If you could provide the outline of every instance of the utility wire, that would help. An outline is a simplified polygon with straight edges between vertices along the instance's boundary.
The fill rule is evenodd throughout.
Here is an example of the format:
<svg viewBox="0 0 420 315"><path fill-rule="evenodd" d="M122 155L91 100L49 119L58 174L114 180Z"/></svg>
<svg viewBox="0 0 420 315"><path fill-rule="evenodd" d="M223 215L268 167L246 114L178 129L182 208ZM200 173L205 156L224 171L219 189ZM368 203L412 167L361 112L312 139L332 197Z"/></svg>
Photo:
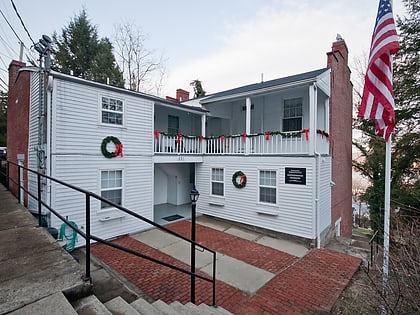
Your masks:
<svg viewBox="0 0 420 315"><path fill-rule="evenodd" d="M22 19L13 1L14 0L11 0L12 5L14 10L20 21L23 27L27 34L33 45L35 45L35 43L31 36Z"/></svg>
<svg viewBox="0 0 420 315"><path fill-rule="evenodd" d="M23 42L20 38L19 36L14 29L7 19L2 10L0 8L0 12L3 17L13 32L17 38L18 38L19 42L23 44Z"/></svg>

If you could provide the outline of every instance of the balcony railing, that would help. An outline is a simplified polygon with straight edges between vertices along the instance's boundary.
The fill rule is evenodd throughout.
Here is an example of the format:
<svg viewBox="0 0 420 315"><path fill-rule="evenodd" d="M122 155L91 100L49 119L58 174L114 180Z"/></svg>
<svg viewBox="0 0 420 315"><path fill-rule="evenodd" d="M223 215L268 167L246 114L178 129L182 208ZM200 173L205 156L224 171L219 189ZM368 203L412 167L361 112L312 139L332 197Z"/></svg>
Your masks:
<svg viewBox="0 0 420 315"><path fill-rule="evenodd" d="M189 154L228 155L266 155L289 154L310 154L310 145L309 130L305 129L298 132L267 132L263 134L238 135L214 137L205 137L178 135L167 135L163 133L155 132L154 153L173 154ZM316 139L316 151L326 155L329 151L328 134L317 132Z"/></svg>

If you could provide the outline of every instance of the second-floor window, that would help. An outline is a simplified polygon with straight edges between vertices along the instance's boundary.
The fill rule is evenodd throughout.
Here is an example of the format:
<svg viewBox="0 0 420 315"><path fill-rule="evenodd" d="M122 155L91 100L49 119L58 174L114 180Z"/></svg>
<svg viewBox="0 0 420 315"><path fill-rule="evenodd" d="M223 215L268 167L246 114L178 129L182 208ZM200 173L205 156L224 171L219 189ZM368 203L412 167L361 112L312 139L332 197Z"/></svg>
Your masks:
<svg viewBox="0 0 420 315"><path fill-rule="evenodd" d="M222 168L212 168L211 171L211 194L213 195L220 196L224 196L224 169Z"/></svg>
<svg viewBox="0 0 420 315"><path fill-rule="evenodd" d="M102 96L101 99L101 116L102 114L101 122L107 124L119 125L123 126L123 108L124 106L123 101L119 99Z"/></svg>
<svg viewBox="0 0 420 315"><path fill-rule="evenodd" d="M179 133L179 118L178 116L168 115L168 134L175 135Z"/></svg>
<svg viewBox="0 0 420 315"><path fill-rule="evenodd" d="M283 123L283 131L285 132L298 131L302 130L302 118L303 114L302 103L302 98L294 98L290 99L284 100Z"/></svg>

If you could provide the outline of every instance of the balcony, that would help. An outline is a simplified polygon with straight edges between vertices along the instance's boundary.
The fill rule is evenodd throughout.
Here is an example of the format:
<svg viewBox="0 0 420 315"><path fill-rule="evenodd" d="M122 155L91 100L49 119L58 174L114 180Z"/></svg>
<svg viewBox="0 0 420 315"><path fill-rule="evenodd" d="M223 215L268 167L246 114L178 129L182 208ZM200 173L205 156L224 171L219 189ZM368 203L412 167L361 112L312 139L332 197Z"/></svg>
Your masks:
<svg viewBox="0 0 420 315"><path fill-rule="evenodd" d="M314 153L314 150L322 154L328 154L329 150L329 141L328 134L319 130L313 136L308 128L297 132L269 132L245 135L215 136L205 137L201 136L171 135L155 131L154 140L154 154L177 155L195 155L199 154L212 155L292 155L296 154L301 155L309 155ZM315 141L315 145L310 144Z"/></svg>

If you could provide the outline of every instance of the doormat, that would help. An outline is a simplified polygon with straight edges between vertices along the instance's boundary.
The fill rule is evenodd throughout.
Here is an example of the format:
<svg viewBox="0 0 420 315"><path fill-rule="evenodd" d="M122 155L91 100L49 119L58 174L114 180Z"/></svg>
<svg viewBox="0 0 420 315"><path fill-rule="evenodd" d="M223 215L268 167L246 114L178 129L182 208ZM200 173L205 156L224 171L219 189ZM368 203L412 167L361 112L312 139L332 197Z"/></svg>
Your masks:
<svg viewBox="0 0 420 315"><path fill-rule="evenodd" d="M172 221L177 220L185 217L182 216L177 214L173 215L161 218L167 221Z"/></svg>

